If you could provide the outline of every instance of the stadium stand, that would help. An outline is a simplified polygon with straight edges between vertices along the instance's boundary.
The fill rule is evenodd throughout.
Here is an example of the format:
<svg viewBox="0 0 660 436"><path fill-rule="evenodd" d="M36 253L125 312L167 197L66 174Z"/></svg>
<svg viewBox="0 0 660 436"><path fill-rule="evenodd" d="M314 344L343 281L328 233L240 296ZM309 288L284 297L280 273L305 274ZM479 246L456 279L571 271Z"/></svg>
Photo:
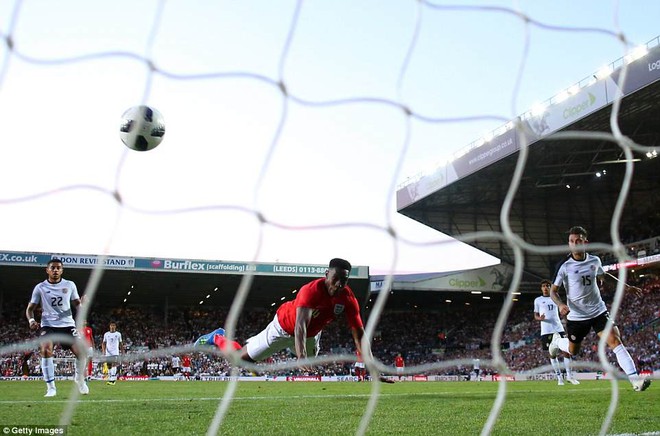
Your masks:
<svg viewBox="0 0 660 436"><path fill-rule="evenodd" d="M490 339L500 309L498 305L484 303L445 310L431 308L414 310L392 307L383 312L373 343L374 356L389 365L399 351L405 356L408 366L454 359L490 358ZM193 308L171 307L165 315L160 309L147 306L128 306L116 308L95 307L89 318L98 345L111 320L116 322L124 338L127 353L136 353L172 346L190 344L198 335L222 324L228 312L228 308ZM619 319L624 341L637 359L638 368L644 371L660 370L660 274L647 272L641 276L633 274L629 281L645 290L643 297L626 294L620 309ZM531 304L524 302L515 305L509 317L502 344L507 363L513 371L526 371L546 364L547 357L540 347L538 322L533 320ZM22 304L17 302L4 305L0 322L0 346L27 340L33 337L24 320ZM323 332L321 354L354 352L349 330L340 322L334 322ZM143 359L123 366L124 375L172 376L171 356ZM237 339L242 342L272 318L272 312L256 308L246 308L238 323ZM227 375L231 368L224 358L194 352L192 360L193 374L217 376ZM0 376L16 376L22 374L24 353L0 356ZM317 375L350 375L352 366L348 361L320 366L316 370ZM578 360L597 362L597 337L590 335L585 342ZM457 366L440 371L445 375L469 375L472 366ZM35 351L27 362L30 375L38 376L40 372L38 355ZM611 284L602 289L604 299L609 305L615 291ZM272 362L284 361L292 357L285 352L272 356ZM287 370L274 375L298 375L299 370ZM58 348L55 355L59 358L73 356ZM332 344L332 349L324 348L323 344ZM487 374L491 370L486 367L481 370ZM414 315L414 325L408 324Z"/></svg>

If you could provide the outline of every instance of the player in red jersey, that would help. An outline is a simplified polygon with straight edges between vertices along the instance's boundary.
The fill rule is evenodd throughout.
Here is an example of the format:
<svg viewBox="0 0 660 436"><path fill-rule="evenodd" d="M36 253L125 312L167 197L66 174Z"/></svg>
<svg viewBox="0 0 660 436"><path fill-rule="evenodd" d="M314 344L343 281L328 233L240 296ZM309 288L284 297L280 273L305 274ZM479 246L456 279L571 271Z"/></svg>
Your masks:
<svg viewBox="0 0 660 436"><path fill-rule="evenodd" d="M88 347L87 368L87 373L86 378L90 380L93 372L92 358L94 351L95 345L92 328L88 324L85 320L84 326L82 330L84 340Z"/></svg>
<svg viewBox="0 0 660 436"><path fill-rule="evenodd" d="M364 333L363 323L360 315L358 302L347 283L352 264L343 259L336 258L331 260L324 278L317 279L301 287L295 299L284 303L279 307L273 320L262 332L248 339L246 345L242 347L236 342L228 342L224 336L224 329L220 328L197 339L194 345L214 345L222 349L240 349L241 359L250 362L262 361L276 352L289 348L294 349L298 360L318 355L320 336L324 327L340 315L345 315L352 334L357 351L361 353L361 340Z"/></svg>
<svg viewBox="0 0 660 436"><path fill-rule="evenodd" d="M401 377L403 373L405 366L404 358L403 358L401 353L398 353L394 360L394 365L395 365L399 380L401 380Z"/></svg>
<svg viewBox="0 0 660 436"><path fill-rule="evenodd" d="M184 376L187 380L190 380L191 370L191 361L190 356L186 355L183 355L182 360L182 372Z"/></svg>

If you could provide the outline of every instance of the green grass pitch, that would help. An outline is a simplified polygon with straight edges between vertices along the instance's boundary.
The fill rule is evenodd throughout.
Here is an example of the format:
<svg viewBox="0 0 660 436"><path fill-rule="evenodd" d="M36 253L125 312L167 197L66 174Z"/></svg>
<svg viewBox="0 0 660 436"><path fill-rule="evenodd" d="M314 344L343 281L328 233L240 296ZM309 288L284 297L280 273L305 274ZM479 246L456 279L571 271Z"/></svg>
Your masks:
<svg viewBox="0 0 660 436"><path fill-rule="evenodd" d="M113 387L99 381L91 381L89 396L80 398L67 435L136 435L159 434L184 435L205 434L228 382L119 382ZM355 434L369 399L371 383L341 382L241 382L219 433L231 435L328 434L345 435ZM498 382L404 382L393 384L381 384L381 395L367 434L426 435L475 435L480 433L496 397ZM607 381L587 381L578 386L557 386L555 382L507 382L507 399L492 433L498 435L597 435L609 405L611 384ZM0 427L16 425L57 425L71 392L72 382L58 382L58 397L44 399L45 383L38 381L0 381ZM660 432L660 383L656 382L645 393L632 392L629 382L619 383L619 406L607 434L635 434Z"/></svg>

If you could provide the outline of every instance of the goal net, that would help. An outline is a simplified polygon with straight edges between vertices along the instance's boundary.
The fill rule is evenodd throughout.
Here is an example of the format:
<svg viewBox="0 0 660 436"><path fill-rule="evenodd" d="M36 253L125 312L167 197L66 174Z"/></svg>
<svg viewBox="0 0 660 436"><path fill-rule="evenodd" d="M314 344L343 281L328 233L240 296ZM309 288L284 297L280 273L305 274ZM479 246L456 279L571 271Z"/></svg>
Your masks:
<svg viewBox="0 0 660 436"><path fill-rule="evenodd" d="M520 182L534 123L519 117L558 92L571 92L573 82L621 56L619 81L624 81L627 65L651 37L657 27L658 5L644 5L653 11L631 20L634 4L562 3L562 7L536 3L409 1L255 2L117 1L102 4L74 0L55 2L13 0L0 3L0 108L3 181L0 185L1 249L24 251L119 254L192 258L325 263L337 254L386 274L385 290L396 272L455 270L494 263L493 258L435 232L421 230L396 212L395 192L409 176L447 161L472 141L502 131L514 131L521 142L518 162L501 215L502 232L482 232L462 236L465 243L488 239L510 245L516 261L511 286L492 333L492 359L480 363L508 373L499 345L523 269L525 253L564 253L565 247L534 247L509 229L507 210ZM165 117L166 135L157 149L142 153L127 150L119 139L119 117L128 107L141 104L156 107ZM614 98L610 132L566 132L556 135L557 141L579 138L615 141L625 157L648 149L627 139L616 127L621 95ZM253 280L248 274L239 287L224 327L232 336ZM382 291L372 305L364 343L368 350L389 294ZM209 434L219 433L238 381L232 380L208 429ZM505 378L482 431L490 434L507 398ZM366 434L379 398L380 386L376 382L356 434ZM474 363L470 357L408 369L423 372ZM99 262L84 293L92 304L104 269ZM142 352L140 359L190 351L184 346ZM607 432L618 402L613 381L612 401L600 431ZM365 355L365 365L373 373L392 371L384 363ZM356 360L354 355L342 354L317 358L315 363ZM74 395L62 414L62 424L69 424L76 406ZM71 359L58 360L57 372L72 373ZM615 316L624 291L618 287L611 312ZM601 363L584 366L615 371L603 355ZM620 240L605 248L624 257ZM620 203L613 217L613 229L624 208ZM230 356L237 368L252 368ZM79 315L79 325L88 314L86 307ZM296 361L271 367L292 368ZM632 174L621 188L624 197Z"/></svg>

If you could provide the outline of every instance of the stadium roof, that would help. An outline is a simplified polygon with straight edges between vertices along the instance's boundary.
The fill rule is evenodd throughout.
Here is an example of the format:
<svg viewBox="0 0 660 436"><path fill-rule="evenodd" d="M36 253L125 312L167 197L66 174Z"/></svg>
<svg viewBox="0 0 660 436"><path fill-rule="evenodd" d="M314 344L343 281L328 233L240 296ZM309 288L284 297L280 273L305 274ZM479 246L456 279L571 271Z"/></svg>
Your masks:
<svg viewBox="0 0 660 436"><path fill-rule="evenodd" d="M566 231L575 224L588 228L592 242L610 242L610 222L624 180L626 156L618 143L601 138L591 139L574 134L570 139L553 137L556 132L610 132L610 117L614 98L619 90L624 94L617 119L621 132L638 144L647 146L650 158L644 153L634 152L634 175L623 213L620 229L622 234L642 238L657 234L660 221L660 159L654 159L651 152L660 149L660 47L654 47L645 57L628 64L625 82L620 86L621 69L582 88L572 96L565 95L537 114L526 114L519 120L524 127L513 128L513 123L500 130L499 135L471 150L446 166L397 190L397 204L400 213L454 237L478 231L501 231L500 214L520 152L521 132L526 132L529 152L522 180L514 199L509 219L512 230L528 242L540 246L566 244ZM551 277L561 256L526 253L525 271L537 278ZM481 240L472 244L510 264L515 263L510 245L502 241Z"/></svg>
<svg viewBox="0 0 660 436"><path fill-rule="evenodd" d="M282 301L295 298L294 290L316 278L322 277L328 265L288 264L274 264L222 261L142 258L109 256L105 261L106 267L103 272L95 299L96 304L113 307L121 306L126 298L126 304L152 305L159 307L191 306L198 305L227 307L231 305L242 280L249 268L253 271L253 282L245 306L269 309L274 302L277 307ZM53 257L63 259L65 268L64 277L77 283L79 293L83 294L90 280L94 265L102 260L99 256L66 254L0 252L0 302L21 300L26 306L35 285L46 278L45 265ZM369 294L369 275L367 266L353 266L349 284L361 304L365 304Z"/></svg>

